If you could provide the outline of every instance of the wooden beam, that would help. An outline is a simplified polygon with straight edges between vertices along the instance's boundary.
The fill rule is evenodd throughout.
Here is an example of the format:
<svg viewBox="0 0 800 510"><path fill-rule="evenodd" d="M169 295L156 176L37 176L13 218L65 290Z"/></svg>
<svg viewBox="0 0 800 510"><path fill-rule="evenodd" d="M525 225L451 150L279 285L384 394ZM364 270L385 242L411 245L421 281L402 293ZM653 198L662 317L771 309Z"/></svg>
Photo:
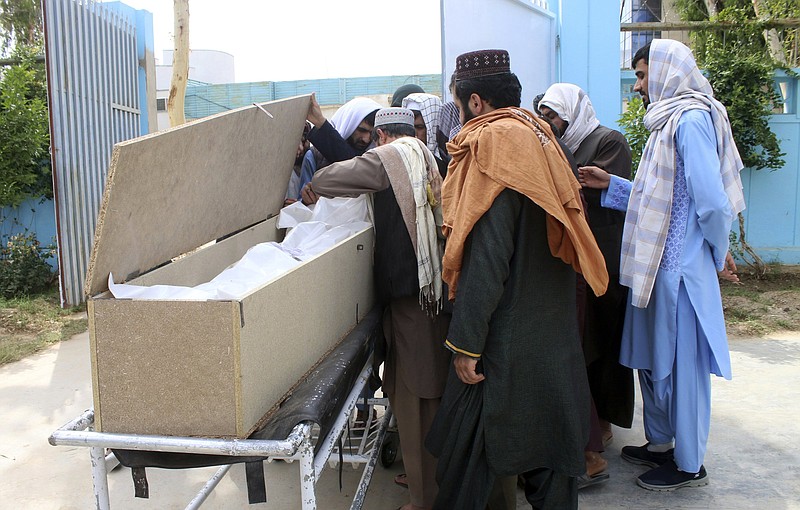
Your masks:
<svg viewBox="0 0 800 510"><path fill-rule="evenodd" d="M733 28L737 28L743 25L756 25L762 28L795 28L800 27L800 18L782 18L784 19L764 20L750 20L743 22L719 21L697 21L675 22L648 22L620 23L620 32L649 31L669 31L692 30L704 30L709 29L724 30Z"/></svg>
<svg viewBox="0 0 800 510"><path fill-rule="evenodd" d="M0 66L10 66L22 64L23 60L19 58L4 58L0 60ZM37 55L31 58L37 62L44 62L45 60L44 55Z"/></svg>

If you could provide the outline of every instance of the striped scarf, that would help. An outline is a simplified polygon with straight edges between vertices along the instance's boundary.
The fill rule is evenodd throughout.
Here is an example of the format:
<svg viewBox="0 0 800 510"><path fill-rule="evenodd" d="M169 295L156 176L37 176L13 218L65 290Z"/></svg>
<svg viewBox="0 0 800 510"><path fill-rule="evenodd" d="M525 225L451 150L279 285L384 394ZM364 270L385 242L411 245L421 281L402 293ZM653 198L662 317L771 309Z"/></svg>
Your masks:
<svg viewBox="0 0 800 510"><path fill-rule="evenodd" d="M411 93L402 100L402 107L421 112L427 131L426 147L432 152L434 156L439 156L438 151L437 132L439 128L439 118L442 106L441 100L435 95L424 93Z"/></svg>
<svg viewBox="0 0 800 510"><path fill-rule="evenodd" d="M431 314L439 313L442 302L442 271L443 239L438 236L442 225L441 191L442 179L432 153L425 146L422 142L413 137L405 136L397 139L389 144L373 149L380 159L385 168L414 248L418 265L419 299L421 308Z"/></svg>

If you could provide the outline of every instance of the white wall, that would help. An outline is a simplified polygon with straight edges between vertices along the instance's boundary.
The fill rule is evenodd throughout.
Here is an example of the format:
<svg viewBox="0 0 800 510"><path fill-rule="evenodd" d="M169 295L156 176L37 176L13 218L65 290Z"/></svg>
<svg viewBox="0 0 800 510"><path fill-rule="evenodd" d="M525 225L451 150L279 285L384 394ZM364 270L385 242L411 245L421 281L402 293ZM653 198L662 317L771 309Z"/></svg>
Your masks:
<svg viewBox="0 0 800 510"><path fill-rule="evenodd" d="M189 67L189 79L213 84L235 83L234 62L234 56L225 52L213 50L190 50ZM160 99L168 98L172 74L173 50L163 50L162 61L156 67L156 97ZM158 110L157 115L158 130L169 128L169 119L166 110Z"/></svg>
<svg viewBox="0 0 800 510"><path fill-rule="evenodd" d="M556 22L554 14L540 6L544 2L531 0L441 0L442 22L443 94L450 100L448 89L450 77L454 70L456 56L466 52L485 49L504 49L508 51L511 59L511 69L518 77L522 85L522 107L532 110L532 100L537 94L542 93L555 81L556 47Z"/></svg>
<svg viewBox="0 0 800 510"><path fill-rule="evenodd" d="M194 50L190 51L189 64L189 79L214 84L235 83L234 65L234 56L225 52L213 50ZM164 50L162 60L157 67L162 68L167 67L169 71L165 82L157 82L157 89L168 89L173 60L173 50Z"/></svg>

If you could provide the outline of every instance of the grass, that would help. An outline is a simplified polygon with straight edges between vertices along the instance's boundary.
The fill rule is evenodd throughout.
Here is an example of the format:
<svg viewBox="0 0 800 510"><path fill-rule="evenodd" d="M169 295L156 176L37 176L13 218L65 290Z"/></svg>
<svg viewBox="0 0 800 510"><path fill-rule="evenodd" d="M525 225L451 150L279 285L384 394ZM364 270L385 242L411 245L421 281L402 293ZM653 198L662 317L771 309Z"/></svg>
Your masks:
<svg viewBox="0 0 800 510"><path fill-rule="evenodd" d="M66 309L60 307L57 289L53 288L43 293L27 297L14 299L0 299L0 365L17 361L45 348L86 330L88 325L83 306Z"/></svg>
<svg viewBox="0 0 800 510"><path fill-rule="evenodd" d="M800 266L791 266L771 265L766 275L758 277L744 269L739 274L742 284L736 285L726 282L721 282L721 290L728 334L736 336L764 336L780 330L800 331Z"/></svg>

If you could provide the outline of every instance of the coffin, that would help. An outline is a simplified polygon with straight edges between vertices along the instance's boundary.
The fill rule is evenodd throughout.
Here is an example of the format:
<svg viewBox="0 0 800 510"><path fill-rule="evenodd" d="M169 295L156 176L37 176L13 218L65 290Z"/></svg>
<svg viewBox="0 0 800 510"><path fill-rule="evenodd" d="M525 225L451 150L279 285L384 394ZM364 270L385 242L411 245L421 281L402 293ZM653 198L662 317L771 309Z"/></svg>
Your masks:
<svg viewBox="0 0 800 510"><path fill-rule="evenodd" d="M283 232L276 227L276 216L282 204L309 103L308 95L235 110L115 145L102 204L86 281L96 430L104 432L213 437L246 437L274 410L300 380L370 311L374 298L372 276L372 228L365 229L283 275L252 290L241 299L220 301L183 301L115 299L108 290L108 277L131 284L195 286L208 281L243 256L253 244L282 240Z"/></svg>

